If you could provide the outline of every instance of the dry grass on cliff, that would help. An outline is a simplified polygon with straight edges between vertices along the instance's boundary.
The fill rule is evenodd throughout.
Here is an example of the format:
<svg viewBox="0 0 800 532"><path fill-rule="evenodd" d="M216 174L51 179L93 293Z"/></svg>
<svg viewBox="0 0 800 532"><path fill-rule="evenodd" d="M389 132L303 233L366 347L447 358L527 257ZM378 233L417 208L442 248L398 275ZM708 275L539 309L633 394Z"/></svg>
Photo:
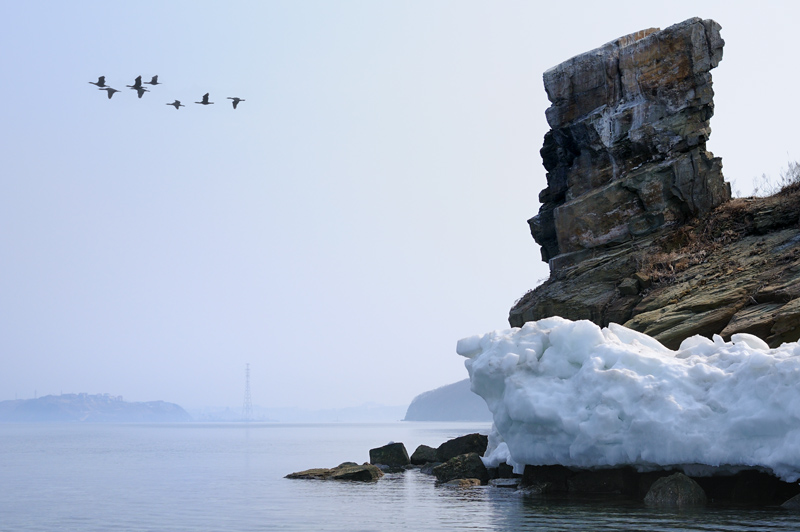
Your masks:
<svg viewBox="0 0 800 532"><path fill-rule="evenodd" d="M766 174L762 174L761 178L754 180L754 189L753 193L754 197L769 197L777 195L788 194L800 190L800 161L788 162L786 170L781 171L778 178L774 180Z"/></svg>
<svg viewBox="0 0 800 532"><path fill-rule="evenodd" d="M705 261L722 247L754 234L762 234L798 225L800 221L800 164L791 165L797 178L784 184L772 195L765 197L735 198L719 206L705 218L693 221L675 230L669 232L656 241L654 245L637 256L637 270L655 283L673 283L679 273Z"/></svg>

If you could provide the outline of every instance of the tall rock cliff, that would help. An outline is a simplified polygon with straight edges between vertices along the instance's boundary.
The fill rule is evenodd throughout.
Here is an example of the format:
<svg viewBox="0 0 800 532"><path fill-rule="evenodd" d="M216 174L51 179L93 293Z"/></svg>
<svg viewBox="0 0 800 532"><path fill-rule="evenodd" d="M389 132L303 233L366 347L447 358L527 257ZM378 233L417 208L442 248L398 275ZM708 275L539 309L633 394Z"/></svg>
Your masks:
<svg viewBox="0 0 800 532"><path fill-rule="evenodd" d="M552 104L545 114L552 129L546 134L541 152L549 186L540 194L541 212L529 221L534 238L542 247L543 259L556 269L579 260L594 248L651 232L665 224L682 223L691 217L701 215L730 198L730 190L721 177L722 162L704 149L710 133L709 121L713 113L713 94L710 71L721 61L723 43L717 22L694 18L661 31L649 29L626 36L560 64L544 73L544 87Z"/></svg>
<svg viewBox="0 0 800 532"><path fill-rule="evenodd" d="M540 193L541 211L529 221L533 237L542 248L542 258L550 264L551 278L515 304L508 319L512 326L554 315L572 319L589 319L602 326L614 321L651 335L674 348L687 336L749 332L764 337L772 345L800 338L800 213L799 192L790 188L774 198L730 199L730 186L723 180L721 161L706 150L714 107L710 70L721 62L723 42L717 22L693 18L663 30L649 29L626 36L560 64L544 73L544 86L552 106L545 111L550 129L540 150L547 175L547 188Z"/></svg>

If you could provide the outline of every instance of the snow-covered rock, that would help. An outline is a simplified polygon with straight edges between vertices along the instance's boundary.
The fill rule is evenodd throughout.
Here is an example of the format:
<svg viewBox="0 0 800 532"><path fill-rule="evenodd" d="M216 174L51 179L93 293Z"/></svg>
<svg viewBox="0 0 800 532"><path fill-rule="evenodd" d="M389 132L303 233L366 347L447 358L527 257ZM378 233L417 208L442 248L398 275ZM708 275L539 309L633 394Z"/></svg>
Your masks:
<svg viewBox="0 0 800 532"><path fill-rule="evenodd" d="M715 469L765 468L789 483L800 479L800 345L790 342L772 350L757 336L734 334L730 342L696 336L686 339L675 352L648 336L615 324L603 329L588 321L571 321L554 316L513 329L492 332L458 341L457 352L465 357L473 391L485 399L495 421L483 461L490 467L507 461L520 474L526 465L561 465L584 468L632 465L641 471L677 466L692 476Z"/></svg>

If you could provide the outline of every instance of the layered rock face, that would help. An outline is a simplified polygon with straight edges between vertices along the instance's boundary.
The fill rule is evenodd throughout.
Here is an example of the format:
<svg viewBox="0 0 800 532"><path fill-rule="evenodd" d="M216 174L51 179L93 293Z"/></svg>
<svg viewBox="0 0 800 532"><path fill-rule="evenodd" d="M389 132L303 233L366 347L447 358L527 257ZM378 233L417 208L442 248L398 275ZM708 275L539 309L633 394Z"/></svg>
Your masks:
<svg viewBox="0 0 800 532"><path fill-rule="evenodd" d="M528 222L551 267L551 278L515 303L508 318L512 327L555 315L573 320L588 319L603 327L615 322L652 336L673 349L689 336L721 334L726 340L738 332L756 334L773 347L800 339L800 184L770 198L730 199L729 188L720 174L721 162L705 150L713 107L710 71L720 61L723 43L716 22L694 18L661 31L646 29L576 57L544 73L545 85L552 105L546 112L551 127L541 151L549 185L540 195L541 213Z"/></svg>
<svg viewBox="0 0 800 532"><path fill-rule="evenodd" d="M552 272L581 260L590 250L650 233L665 225L674 225L706 213L730 197L730 189L721 176L721 160L706 151L705 144L710 134L709 120L713 114L713 94L710 71L721 61L723 44L716 21L694 18L661 31L651 28L618 39L592 51L579 55L545 72L544 86L552 106L545 112L551 129L546 135L541 153L547 173L547 188L540 193L541 210L529 222L534 239L541 245L543 260L550 262Z"/></svg>

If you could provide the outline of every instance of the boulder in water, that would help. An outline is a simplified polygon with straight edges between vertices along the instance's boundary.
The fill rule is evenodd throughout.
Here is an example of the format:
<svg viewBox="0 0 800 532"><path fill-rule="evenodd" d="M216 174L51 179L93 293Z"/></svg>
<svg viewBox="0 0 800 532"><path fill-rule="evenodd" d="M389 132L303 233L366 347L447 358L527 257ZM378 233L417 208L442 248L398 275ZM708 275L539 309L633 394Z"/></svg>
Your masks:
<svg viewBox="0 0 800 532"><path fill-rule="evenodd" d="M289 474L284 478L295 479L336 480L367 481L376 481L385 474L378 467L366 463L361 465L351 462L345 462L334 468L317 468Z"/></svg>
<svg viewBox="0 0 800 532"><path fill-rule="evenodd" d="M370 449L369 453L370 459L370 463L374 465L384 465L390 468L400 468L409 465L410 461L407 451L403 443L391 443L378 448Z"/></svg>
<svg viewBox="0 0 800 532"><path fill-rule="evenodd" d="M483 463L478 453L469 453L457 456L433 468L433 473L440 483L446 483L452 480L478 478L482 484L488 483L489 477L488 471Z"/></svg>
<svg viewBox="0 0 800 532"><path fill-rule="evenodd" d="M644 499L645 504L649 506L662 506L673 507L694 506L703 505L708 501L705 493L698 483L682 473L676 473L669 476L660 478L654 482Z"/></svg>
<svg viewBox="0 0 800 532"><path fill-rule="evenodd" d="M488 436L477 433L474 433L452 439L440 445L437 449L437 461L445 462L457 456L470 453L476 453L482 456L486 451L488 444Z"/></svg>

